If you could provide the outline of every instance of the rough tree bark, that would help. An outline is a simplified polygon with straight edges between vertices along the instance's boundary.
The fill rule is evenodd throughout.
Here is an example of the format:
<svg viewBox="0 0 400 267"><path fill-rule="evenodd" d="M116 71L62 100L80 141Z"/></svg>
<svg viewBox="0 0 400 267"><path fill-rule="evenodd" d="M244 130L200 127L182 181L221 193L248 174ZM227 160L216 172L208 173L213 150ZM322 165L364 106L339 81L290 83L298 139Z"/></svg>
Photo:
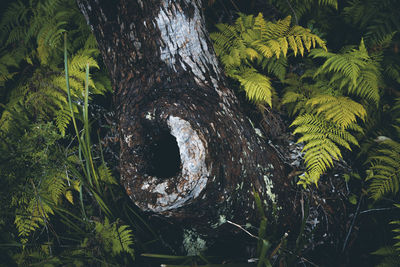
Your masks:
<svg viewBox="0 0 400 267"><path fill-rule="evenodd" d="M263 137L258 134L249 119L244 115L234 94L225 84L224 78L206 31L200 0L130 0L113 1L105 0L78 0L79 5L95 35L106 66L109 71L115 93L121 150L120 157L121 181L133 202L143 210L159 214L171 221L189 224L198 231L208 233L227 220L242 224L256 221L253 189L258 192L268 208L269 216L285 217L281 222L298 219L299 210L288 188L290 183L285 172L285 165Z"/></svg>

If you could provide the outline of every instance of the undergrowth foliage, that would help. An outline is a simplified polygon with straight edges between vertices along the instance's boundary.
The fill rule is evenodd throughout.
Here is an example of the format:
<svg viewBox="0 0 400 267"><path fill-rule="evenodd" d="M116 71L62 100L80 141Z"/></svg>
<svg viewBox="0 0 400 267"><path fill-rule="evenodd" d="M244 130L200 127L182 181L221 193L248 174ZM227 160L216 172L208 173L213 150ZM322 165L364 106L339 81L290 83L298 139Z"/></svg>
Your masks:
<svg viewBox="0 0 400 267"><path fill-rule="evenodd" d="M358 48L359 49L347 47L342 53L332 53L317 49L313 50L310 54L313 58L321 58L325 59L324 64L318 68L313 77L315 78L320 75L326 75L330 79L329 83L336 87L335 89L340 91L345 94L356 96L370 101L378 105L380 97L379 91L380 77L379 62L370 56L362 40Z"/></svg>
<svg viewBox="0 0 400 267"><path fill-rule="evenodd" d="M228 76L239 81L249 99L259 103L266 103L271 106L274 92L270 80L264 73L268 71L265 61L280 66L278 58L286 58L290 48L295 57L299 52L303 57L305 50L310 51L310 57L326 59L324 63L313 71L308 71L301 77L292 74L280 80L289 85L282 99L282 103L292 106L291 115L300 114L291 124L296 127L293 133L302 135L298 141L304 143L305 161L307 171L300 178L299 183L305 186L312 183L317 185L320 176L333 166L334 160L342 159L341 147L351 150L351 145L358 146L358 142L352 133L361 133L362 129L357 123L357 119L364 120L366 116L366 110L363 105L351 99L352 95L369 101L377 105L379 101L379 89L378 85L379 77L378 63L370 57L362 40L358 48L348 48L341 53L328 52L324 41L309 30L298 26L290 26L291 22L290 16L275 23L265 21L261 14L256 17L240 14L234 25L218 24L217 28L221 31L210 35L214 41L216 51L219 56ZM285 77L285 69L279 73L269 73L279 77ZM304 86L301 85L302 80L313 80ZM261 69L265 72L261 74L257 69ZM323 49L314 49L318 45Z"/></svg>
<svg viewBox="0 0 400 267"><path fill-rule="evenodd" d="M396 195L399 191L400 175L400 143L390 139L381 142L378 147L375 153L373 153L371 157L369 157L370 168L370 172L368 178L371 181L369 189L372 197L377 200L388 194Z"/></svg>
<svg viewBox="0 0 400 267"><path fill-rule="evenodd" d="M277 7L283 14L292 14L295 19L297 23L303 16L310 12L314 9L329 8L334 9L338 9L338 0L289 0L285 1L273 0L269 0L267 1Z"/></svg>
<svg viewBox="0 0 400 267"><path fill-rule="evenodd" d="M214 43L215 50L225 68L226 74L240 83L248 98L254 102L265 103L272 107L272 97L274 90L270 82L270 78L257 69L261 69L265 71L270 75L280 78L285 77L285 72L286 58L289 51L293 52L295 57L299 53L302 57L305 51L309 51L317 45L326 49L325 42L316 35L312 34L308 29L298 26L291 26L291 17L289 16L284 19L273 22L267 22L261 13L257 16L240 14L234 25L220 24L215 25L220 31L210 35Z"/></svg>
<svg viewBox="0 0 400 267"><path fill-rule="evenodd" d="M311 94L306 90L300 90L295 86L288 86L282 100L284 104L291 104L293 109L292 114L299 112L298 116L291 125L297 128L293 131L302 135L297 142L304 142L305 162L308 171L300 179L299 184L306 185L312 183L317 184L320 176L333 166L334 160L342 159L341 147L351 151L351 145L360 146L354 134L363 133L362 127L359 123L366 120L368 105L378 105L380 97L379 90L380 73L378 68L379 62L374 61L368 53L362 40L358 48L348 48L338 54L318 49L313 50L309 55L313 58L322 58L326 61L310 75L311 71L307 72L300 78L300 88L313 88ZM303 80L312 80L310 84L301 84ZM361 100L363 104L354 101L351 97ZM287 83L296 85L296 81ZM301 102L303 106L299 108Z"/></svg>
<svg viewBox="0 0 400 267"><path fill-rule="evenodd" d="M82 27L85 23L79 11L72 0L45 0L41 1L30 1L26 4L21 1L13 2L5 12L0 23L0 28L4 34L2 40L7 50L0 51L2 59L0 66L0 84L7 92L8 102L0 119L0 127L6 131L11 119L12 112L24 108L37 119L53 120L63 136L71 118L68 105L64 76L62 49L63 44L62 37L64 32L69 31L74 41L70 50L73 55L69 59L71 82L71 93L74 99L73 108L76 113L84 91L85 69L86 63L90 63L90 67L100 69L97 60L99 53L96 42L87 27ZM93 94L104 94L110 87L107 79L94 78L90 74L89 85ZM5 87L4 82L13 78Z"/></svg>
<svg viewBox="0 0 400 267"><path fill-rule="evenodd" d="M148 230L141 217L122 201L123 197L114 171L104 159L101 143L95 142L88 109L94 95L106 95L111 87L99 54L96 41L79 10L75 0L17 0L9 4L0 21L0 188L4 188L0 196L0 260L23 266L131 266L137 255L139 248L147 252L158 237L152 235L149 244L140 244L134 237ZM314 185L318 186L326 173L343 161L352 163L351 174L343 174L353 198L350 202L372 214L373 209L390 209L394 241L372 253L383 258L380 266L397 266L400 259L399 185L400 181L400 55L400 23L398 16L400 0L347 0L339 3L335 0L268 0L271 11L256 16L239 13L232 24L220 23L215 26L219 30L211 34L214 46L227 75L257 107L267 106L287 115L291 122L291 130L298 143L303 145L303 164L297 167L295 182L308 190ZM265 266L298 262L303 255L299 246L307 216L307 206L294 252L289 252L286 236L277 241L267 235L268 225L259 196L255 194L256 204L261 219L257 241L258 266ZM180 259L193 263L194 257L176 256ZM199 262L210 263L203 255L199 255ZM284 253L291 256L291 261L284 262ZM356 211L353 216L356 224L360 221ZM169 261L175 256L164 255ZM356 190L351 186L357 182ZM348 171L339 169L338 173Z"/></svg>
<svg viewBox="0 0 400 267"><path fill-rule="evenodd" d="M400 23L398 19L398 13L397 11L400 7L399 1L393 0L353 0L348 2L348 4L344 9L343 14L348 21L358 26L362 30L368 44L372 46L376 45L380 43L395 32L400 30Z"/></svg>
<svg viewBox="0 0 400 267"><path fill-rule="evenodd" d="M399 35L400 25L397 12L399 1L354 0L345 1L342 13L345 22L360 30L360 45L344 45L336 51L328 50L324 41L314 33L321 33L320 29L313 27L312 31L298 26L290 26L292 20L297 24L312 14L322 22L312 20L309 25L319 25L322 29L333 31L323 20L319 12L323 10L330 14L339 7L337 1L268 1L284 14L291 14L293 18L289 16L276 22L266 22L260 14L256 17L240 14L234 25L218 24L219 32L211 34L216 51L228 77L237 80L249 99L257 103L272 105L272 96L278 96L278 105L294 119L291 125L293 132L298 138L298 142L303 144L304 173L298 176L298 183L305 188L312 184L318 185L320 178L338 162L342 161L344 153L354 155L364 171L359 171L354 177L364 177L367 187L365 191L376 203L386 197L398 199L400 178L399 121L400 100L393 101L393 96L398 97L398 90L400 82ZM386 256L381 266L393 266L400 256L396 250L399 246L398 241L394 246L378 250L375 255ZM301 63L294 61L292 56L309 51L308 58ZM275 78L273 83L284 90L276 92L272 86L271 77ZM394 231L397 240L399 220L395 220L391 223L397 227Z"/></svg>
<svg viewBox="0 0 400 267"><path fill-rule="evenodd" d="M74 266L82 266L95 262L103 264L126 264L134 259L133 238L131 227L125 224L111 211L104 197L112 190L116 190L117 181L104 159L98 145L95 149L90 137L88 105L92 94L104 95L110 88L109 79L99 69L99 53L96 42L74 1L66 0L42 0L40 1L17 1L12 3L5 12L0 23L2 48L0 52L0 75L1 97L7 100L1 108L0 126L1 186L9 190L1 199L2 203L7 203L7 209L0 219L1 232L9 233L4 238L12 240L21 251L13 253L13 258L18 265L25 266L33 264L51 266L70 263ZM71 42L68 52L73 56L67 57L67 47L64 45L63 38L66 31ZM68 140L71 133L68 126L72 120L75 131L75 139ZM83 125L84 130L78 131L77 125ZM66 247L61 252L57 251L62 246ZM65 232L57 232L60 226ZM94 74L88 73L91 67ZM92 216L98 218L93 222ZM62 145L67 141L69 146Z"/></svg>

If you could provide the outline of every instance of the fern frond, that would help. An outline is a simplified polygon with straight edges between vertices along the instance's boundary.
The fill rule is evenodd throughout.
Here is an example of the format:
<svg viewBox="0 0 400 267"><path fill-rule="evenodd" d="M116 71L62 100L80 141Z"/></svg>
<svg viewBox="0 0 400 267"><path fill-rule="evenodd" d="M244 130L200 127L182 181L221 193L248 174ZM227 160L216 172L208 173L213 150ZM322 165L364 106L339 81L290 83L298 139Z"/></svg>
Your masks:
<svg viewBox="0 0 400 267"><path fill-rule="evenodd" d="M353 53L340 54L336 54L325 51L321 49L315 49L309 54L314 58L325 58L326 60L324 64L319 68L315 74L315 76L323 72L333 72L340 73L351 80L354 85L356 85L356 82L361 70L360 69L366 66L366 60L369 60L368 54L361 53L357 53L357 51L352 51Z"/></svg>
<svg viewBox="0 0 400 267"><path fill-rule="evenodd" d="M297 75L292 73L288 74L284 82L287 86L285 88L285 93L282 98L282 103L287 106L289 112L292 116L296 114L301 115L306 112L311 113L313 112L310 105L307 105L307 101L313 97L325 93L324 91L325 85L319 81L315 84L311 84L304 82L305 78L308 78L309 73L307 72L300 77ZM313 73L315 71L309 71Z"/></svg>
<svg viewBox="0 0 400 267"><path fill-rule="evenodd" d="M371 254L380 256L384 257L382 261L377 265L375 266L380 267L396 267L400 261L400 254L397 248L397 250L396 251L396 247L392 246L385 246L387 247L383 247L372 253Z"/></svg>
<svg viewBox="0 0 400 267"><path fill-rule="evenodd" d="M303 57L304 54L304 50L310 51L310 49L315 47L317 43L321 47L326 50L325 42L316 35L312 34L309 29L298 26L290 27L291 16L289 16L282 20L278 20L276 23L267 22L269 23L261 23L264 20L260 12L256 19L255 29L260 31L261 38L258 42L256 39L254 43L263 53L267 57L273 52L278 59L281 52L285 58L289 48L293 50L296 57L298 50Z"/></svg>
<svg viewBox="0 0 400 267"><path fill-rule="evenodd" d="M299 93L291 91L287 91L282 98L282 103L285 104L301 102L303 102L307 99L304 94Z"/></svg>
<svg viewBox="0 0 400 267"><path fill-rule="evenodd" d="M339 88L350 94L358 96L371 101L377 105L380 99L379 90L380 72L378 63L369 56L363 41L362 40L358 49L352 49L340 54L331 53L318 49L313 50L310 54L313 58L325 58L326 60L322 66L315 72L314 77L315 78L320 75L331 75L330 84Z"/></svg>
<svg viewBox="0 0 400 267"><path fill-rule="evenodd" d="M86 67L86 64L89 64L89 67L95 68L99 69L99 66L96 60L88 54L89 53L87 52L91 50L82 50L72 56L69 66L69 70L73 72L74 71L84 71Z"/></svg>
<svg viewBox="0 0 400 267"><path fill-rule="evenodd" d="M400 3L396 0L353 0L348 2L348 6L344 8L344 12L343 13L347 20L357 26L363 33L366 41L369 46L374 46L384 40L387 35L400 30L400 24L398 20L398 11L400 8Z"/></svg>
<svg viewBox="0 0 400 267"><path fill-rule="evenodd" d="M317 114L324 114L326 119L332 121L336 124L345 129L351 124L356 122L356 118L358 117L363 120L365 119L366 115L366 111L362 105L354 101L347 97L339 96L341 97L336 97L328 95L318 95L308 100L307 104L312 106L316 108Z"/></svg>
<svg viewBox="0 0 400 267"><path fill-rule="evenodd" d="M337 0L290 0L286 1L272 0L268 1L275 6L281 13L286 14L293 14L297 21L301 18L306 14L317 7L320 9L325 7L330 8L337 9L338 5Z"/></svg>
<svg viewBox="0 0 400 267"><path fill-rule="evenodd" d="M305 144L302 152L305 152L304 159L306 164L307 170L305 175L301 177L299 184L306 185L313 183L317 185L320 176L333 166L333 162L342 158L342 155L339 146L345 147L347 149L351 150L350 143L358 145L357 140L339 124L328 121L322 115L305 114L297 117L293 122L291 126L297 126L293 133L302 135L297 142L304 142Z"/></svg>
<svg viewBox="0 0 400 267"><path fill-rule="evenodd" d="M42 193L44 193L49 196L49 197L54 204L56 204L60 203L61 199L61 197L65 195L67 190L67 185L65 181L64 175L61 173L56 173L52 176L45 180L44 188L45 192Z"/></svg>
<svg viewBox="0 0 400 267"><path fill-rule="evenodd" d="M49 222L50 215L54 215L54 207L60 204L63 196L70 202L73 203L72 192L66 182L65 174L61 172L56 172L54 173L47 173L47 176L42 177L41 181L38 185L34 185L34 193L29 200L28 198L19 207L20 212L16 216L14 222L18 231L21 241L26 243L30 235L35 231Z"/></svg>
<svg viewBox="0 0 400 267"><path fill-rule="evenodd" d="M228 75L233 78L237 79L240 83L248 98L254 102L267 103L271 106L272 104L272 95L273 89L269 79L265 76L259 73L255 69L251 68L241 68L238 70L229 72Z"/></svg>
<svg viewBox="0 0 400 267"><path fill-rule="evenodd" d="M15 1L10 4L6 10L2 15L2 18L0 24L0 29L4 32L9 32L11 36L8 36L6 43L7 44L14 42L15 40L19 40L24 37L25 29L20 25L27 22L27 14L29 11L29 7L24 4L23 2L19 1ZM14 29L17 29L15 33Z"/></svg>
<svg viewBox="0 0 400 267"><path fill-rule="evenodd" d="M117 183L111 172L111 170L107 167L105 163L104 163L99 166L98 171L99 179L104 182L110 184L117 184Z"/></svg>
<svg viewBox="0 0 400 267"><path fill-rule="evenodd" d="M85 72L85 67L88 62L91 68L99 69L99 65L93 56L99 55L99 51L93 48L93 40L86 42L91 34L86 24L78 25L84 21L77 7L71 4L71 0L42 0L24 2L20 1L13 3L6 13L7 16L2 18L0 28L5 32L7 44L12 44L7 54L0 58L0 86L4 85L7 80L11 79L21 72L18 68L21 60L25 60L29 65L29 70L24 72L33 74L19 78L17 85L9 89L11 91L9 103L6 105L8 110L4 112L2 121L6 122L11 110L19 104L38 119L55 120L60 132L64 134L69 120L69 114L65 111L69 109L66 99L65 76L62 68L63 58L62 50L60 49L62 33L68 28L69 33L79 36L84 39L79 47L71 47L71 56L69 61L70 75L70 82L75 109L79 100L83 98L84 85L86 77ZM97 80L90 75L89 84L92 94L101 94L110 89L109 81L102 75L96 75ZM20 88L25 88L21 93L17 92ZM87 44L87 49L81 47ZM15 45L16 43L25 45Z"/></svg>
<svg viewBox="0 0 400 267"><path fill-rule="evenodd" d="M396 64L390 63L389 64L385 64L384 69L384 73L388 75L391 79L395 80L396 82L400 84L400 66Z"/></svg>
<svg viewBox="0 0 400 267"><path fill-rule="evenodd" d="M279 58L281 54L285 57L290 47L296 56L298 50L303 56L305 47L308 51L317 44L326 49L324 41L317 36L311 33L308 29L298 26L290 26L291 17L289 16L274 23L265 21L262 14L260 12L257 17L243 15L242 13L233 26L222 24L217 25L219 32L210 35L214 42L216 51L219 56L229 55L234 56L235 54L242 59L249 58L251 59L260 57L255 52L255 51L267 58L275 56ZM243 52L248 48L252 48L251 53L247 53Z"/></svg>
<svg viewBox="0 0 400 267"><path fill-rule="evenodd" d="M18 231L18 236L22 239L20 239L22 244L24 245L28 242L28 238L30 234L38 228L39 228L39 223L37 222L41 222L41 220L37 218L35 218L29 215L16 215L14 222Z"/></svg>
<svg viewBox="0 0 400 267"><path fill-rule="evenodd" d="M69 110L62 108L56 112L56 116L55 121L56 121L56 125L63 137L64 135L65 137L65 131L68 125L71 120L71 113Z"/></svg>
<svg viewBox="0 0 400 267"><path fill-rule="evenodd" d="M380 149L375 152L374 155L369 158L368 162L370 165L370 177L367 179L372 181L369 186L369 191L373 199L377 200L388 194L395 194L399 191L400 175L400 143L393 140L386 140L379 144Z"/></svg>
<svg viewBox="0 0 400 267"><path fill-rule="evenodd" d="M245 91L249 99L258 102L264 102L271 105L271 97L273 90L269 78L262 74L257 72L254 64L260 65L270 73L277 76L282 81L286 72L286 57L289 50L291 49L296 57L298 52L303 56L306 49L308 51L318 45L326 49L324 41L309 30L299 26L291 26L291 17L289 16L284 19L273 22L267 22L260 12L257 17L240 14L234 25L220 24L216 25L220 32L210 34L211 38L214 42L215 50L225 68L227 75L239 81Z"/></svg>
<svg viewBox="0 0 400 267"><path fill-rule="evenodd" d="M392 231L394 234L393 240L394 239L396 243L394 244L394 248L397 250L398 254L397 254L400 259L400 220L395 220L397 221L393 221L389 223L395 225L398 227L392 230ZM400 204L395 204L396 209L397 208L400 208Z"/></svg>
<svg viewBox="0 0 400 267"><path fill-rule="evenodd" d="M1 53L0 60L0 87L3 87L6 81L11 80L16 73L17 72L10 72L10 68L19 66L19 62L21 58L17 57L19 56L14 54L8 53Z"/></svg>
<svg viewBox="0 0 400 267"><path fill-rule="evenodd" d="M133 237L132 232L127 225L123 225L119 226L117 225L118 221L111 223L109 221L106 217L104 223L96 222L95 229L96 229L96 233L100 240L102 240L105 249L111 253L114 256L125 252L129 254L134 258L134 250L129 246L133 245Z"/></svg>
<svg viewBox="0 0 400 267"><path fill-rule="evenodd" d="M347 92L349 93L363 98L369 100L377 105L379 104L380 98L379 88L380 80L380 73L379 68L373 60L368 60L366 66L361 70L357 79L356 84L353 83L344 79L342 83L342 87L347 84Z"/></svg>
<svg viewBox="0 0 400 267"><path fill-rule="evenodd" d="M31 233L35 231L40 227L44 225L49 217L49 214L54 214L52 208L43 200L41 196L36 194L29 202L26 207L19 207L20 211L15 217L14 223L18 231L18 236L20 237L21 243L25 246Z"/></svg>

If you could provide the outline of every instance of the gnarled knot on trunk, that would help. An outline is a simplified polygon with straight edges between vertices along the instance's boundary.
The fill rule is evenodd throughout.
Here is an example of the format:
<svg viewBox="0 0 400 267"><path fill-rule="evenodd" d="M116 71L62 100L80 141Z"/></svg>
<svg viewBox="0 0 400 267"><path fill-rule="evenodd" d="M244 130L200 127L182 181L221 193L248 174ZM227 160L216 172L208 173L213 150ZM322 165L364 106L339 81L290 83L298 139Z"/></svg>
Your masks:
<svg viewBox="0 0 400 267"><path fill-rule="evenodd" d="M138 174L137 179L133 181L134 189L130 196L138 206L145 210L156 212L162 212L181 207L198 197L206 186L209 174L209 170L206 165L207 145L205 139L200 132L194 130L189 122L179 117L170 115L161 121L147 114L148 125L144 131L144 143L140 145L143 147L141 155L145 166Z"/></svg>

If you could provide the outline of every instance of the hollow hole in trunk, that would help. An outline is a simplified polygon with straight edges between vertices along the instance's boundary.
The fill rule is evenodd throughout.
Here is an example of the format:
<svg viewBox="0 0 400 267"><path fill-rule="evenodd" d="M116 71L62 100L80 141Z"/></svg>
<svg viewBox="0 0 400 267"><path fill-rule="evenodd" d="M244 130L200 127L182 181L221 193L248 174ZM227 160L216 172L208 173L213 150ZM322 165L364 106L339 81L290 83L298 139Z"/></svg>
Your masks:
<svg viewBox="0 0 400 267"><path fill-rule="evenodd" d="M149 145L148 156L148 166L147 175L153 176L164 179L169 178L175 176L180 172L181 166L181 161L180 157L179 148L175 137L171 135L169 131L165 130L160 130L157 135L153 137Z"/></svg>

